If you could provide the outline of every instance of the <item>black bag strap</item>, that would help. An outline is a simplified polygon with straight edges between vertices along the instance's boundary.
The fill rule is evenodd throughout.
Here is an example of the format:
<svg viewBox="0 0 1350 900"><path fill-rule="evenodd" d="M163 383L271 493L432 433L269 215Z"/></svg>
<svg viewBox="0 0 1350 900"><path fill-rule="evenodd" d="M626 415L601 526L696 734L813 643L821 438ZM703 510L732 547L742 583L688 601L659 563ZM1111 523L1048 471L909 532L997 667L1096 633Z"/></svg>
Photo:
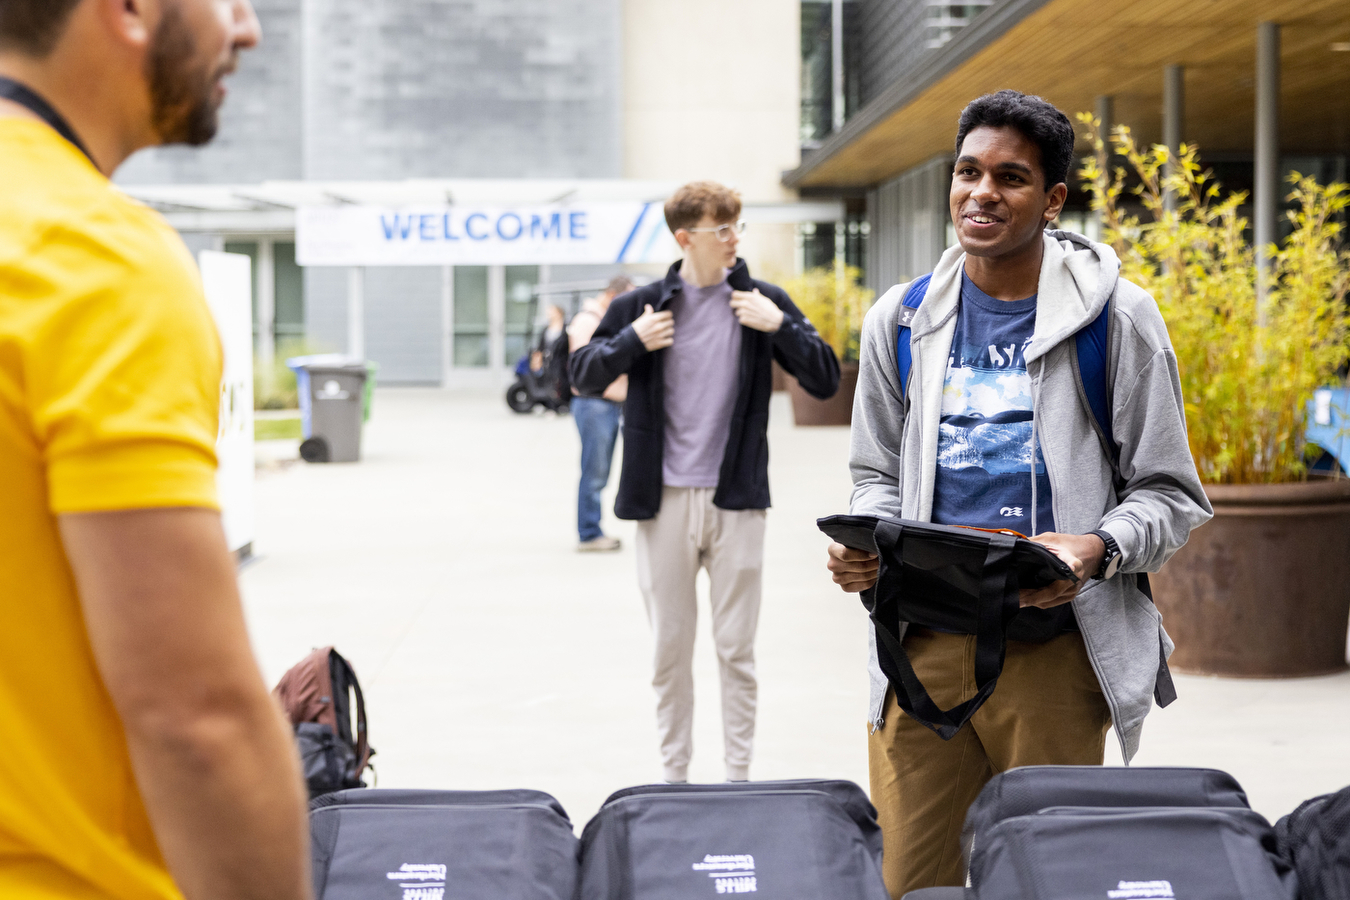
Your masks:
<svg viewBox="0 0 1350 900"><path fill-rule="evenodd" d="M1018 580L1014 558L1015 536L995 532L989 535L989 544L982 572L978 604L975 664L976 695L947 710L941 710L933 701L916 674L900 639L888 624L874 586L872 603L867 604L877 637L879 663L895 692L898 705L910 716L939 735L944 740L950 740L988 699L996 686L1006 655L1006 627L1019 608ZM897 589L903 590L903 525L882 519L876 525L875 536L881 562L878 584L888 568L886 548L891 548L900 564L893 576L898 580Z"/></svg>
<svg viewBox="0 0 1350 900"><path fill-rule="evenodd" d="M1155 682L1154 698L1159 708L1164 708L1176 700L1178 696L1168 663L1165 649L1160 644L1159 664ZM1146 596L1151 603L1154 602L1150 582L1147 573L1141 572L1136 574L1136 582L1138 590Z"/></svg>
<svg viewBox="0 0 1350 900"><path fill-rule="evenodd" d="M363 694L354 670L348 661L335 650L331 650L330 660L335 708L342 738L355 747L358 778L373 753L368 744L366 714ZM349 697L349 691L354 694L356 703L356 736L351 735Z"/></svg>
<svg viewBox="0 0 1350 900"><path fill-rule="evenodd" d="M0 96L28 109L40 118L63 138L73 145L98 168L90 153L69 124L46 100L22 83L0 75Z"/></svg>

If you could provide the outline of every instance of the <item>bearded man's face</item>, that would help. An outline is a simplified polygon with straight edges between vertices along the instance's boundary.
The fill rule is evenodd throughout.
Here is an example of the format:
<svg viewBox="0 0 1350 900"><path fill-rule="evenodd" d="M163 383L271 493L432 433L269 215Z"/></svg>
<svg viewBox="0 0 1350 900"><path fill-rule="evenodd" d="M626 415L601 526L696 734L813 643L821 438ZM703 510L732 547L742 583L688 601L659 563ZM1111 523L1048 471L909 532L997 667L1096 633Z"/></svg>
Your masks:
<svg viewBox="0 0 1350 900"><path fill-rule="evenodd" d="M227 0L164 0L163 15L153 35L146 62L152 105L152 123L161 143L200 146L212 141L218 129L220 108L227 94L222 80L235 69L240 50L252 45L238 40L235 35L238 3Z"/></svg>

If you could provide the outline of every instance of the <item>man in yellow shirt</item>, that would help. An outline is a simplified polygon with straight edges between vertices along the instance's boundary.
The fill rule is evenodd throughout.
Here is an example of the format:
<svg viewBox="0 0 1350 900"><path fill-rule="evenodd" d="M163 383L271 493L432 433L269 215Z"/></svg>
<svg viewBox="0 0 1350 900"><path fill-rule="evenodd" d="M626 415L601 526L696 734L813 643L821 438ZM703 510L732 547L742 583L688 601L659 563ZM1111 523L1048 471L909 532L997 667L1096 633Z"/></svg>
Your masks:
<svg viewBox="0 0 1350 900"><path fill-rule="evenodd" d="M303 786L288 729L267 693L248 643L231 559L221 529L214 484L221 349L191 256L163 219L111 187L109 175L136 149L161 143L205 143L214 133L222 86L240 51L257 44L260 29L248 0L0 0L0 509L0 896L8 900L110 900L303 900L310 895Z"/></svg>

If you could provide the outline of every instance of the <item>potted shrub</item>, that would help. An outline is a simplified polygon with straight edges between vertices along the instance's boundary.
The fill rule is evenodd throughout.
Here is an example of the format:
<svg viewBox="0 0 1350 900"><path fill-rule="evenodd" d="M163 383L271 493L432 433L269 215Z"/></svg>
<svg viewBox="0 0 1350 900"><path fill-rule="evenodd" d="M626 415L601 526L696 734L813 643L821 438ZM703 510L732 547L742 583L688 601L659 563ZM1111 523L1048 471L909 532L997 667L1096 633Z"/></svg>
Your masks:
<svg viewBox="0 0 1350 900"><path fill-rule="evenodd" d="M835 352L841 363L840 387L836 394L827 400L819 400L809 395L789 376L787 380L796 425L850 425L858 372L859 345L863 318L874 298L874 292L860 285L861 272L857 267L843 266L836 262L833 266L812 269L782 285L789 295Z"/></svg>
<svg viewBox="0 0 1350 900"><path fill-rule="evenodd" d="M1341 246L1341 220L1350 202L1350 186L1324 185L1295 173L1290 179L1291 235L1270 248L1264 295L1259 297L1256 249L1247 242L1242 193L1227 194L1199 166L1196 147L1184 145L1173 160L1165 147L1137 148L1127 128L1116 127L1111 144L1126 164L1108 171L1095 120L1081 115L1098 155L1087 158L1081 172L1103 224L1103 238L1121 255L1123 276L1141 285L1156 298L1173 342L1182 385L1190 448L1216 514L1153 580L1156 603L1177 646L1172 664L1181 671L1265 677L1316 674L1345 668L1350 600L1350 480L1309 477L1306 415L1315 390L1338 382L1350 355L1350 255ZM1131 214L1122 207L1131 194L1143 205L1144 216Z"/></svg>

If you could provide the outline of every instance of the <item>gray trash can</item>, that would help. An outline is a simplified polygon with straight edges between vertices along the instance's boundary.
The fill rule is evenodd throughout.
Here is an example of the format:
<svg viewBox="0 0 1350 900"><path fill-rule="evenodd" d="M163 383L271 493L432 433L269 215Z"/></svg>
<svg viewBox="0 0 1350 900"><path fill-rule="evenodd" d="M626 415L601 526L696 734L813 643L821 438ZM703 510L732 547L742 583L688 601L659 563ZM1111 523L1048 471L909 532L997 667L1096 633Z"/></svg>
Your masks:
<svg viewBox="0 0 1350 900"><path fill-rule="evenodd" d="M286 363L296 374L302 417L303 440L300 449L302 458L309 462L351 462L359 460L363 419L365 387L368 374L367 363L363 360L335 354L289 358Z"/></svg>

